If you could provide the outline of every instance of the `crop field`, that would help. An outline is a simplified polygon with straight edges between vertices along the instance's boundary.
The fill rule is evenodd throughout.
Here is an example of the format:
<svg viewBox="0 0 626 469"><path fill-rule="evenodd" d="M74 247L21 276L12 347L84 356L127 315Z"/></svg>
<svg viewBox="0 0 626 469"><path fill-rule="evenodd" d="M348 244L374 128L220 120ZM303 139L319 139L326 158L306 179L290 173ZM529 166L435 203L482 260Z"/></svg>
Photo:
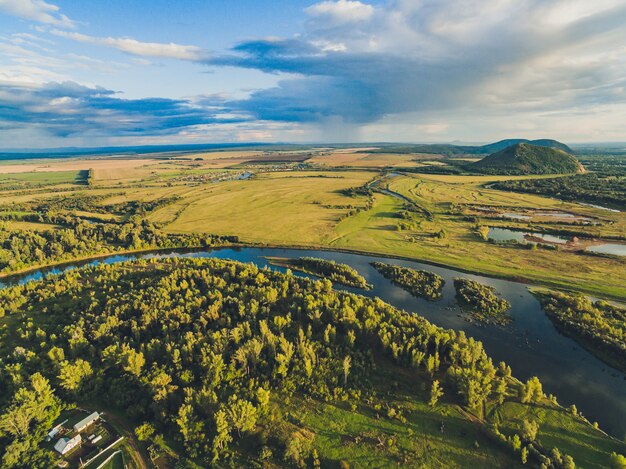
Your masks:
<svg viewBox="0 0 626 469"><path fill-rule="evenodd" d="M324 153L307 160L311 163L331 167L354 167L371 168L398 167L414 167L419 166L418 160L421 155L407 154L399 154L369 153L361 151L335 151L337 152ZM428 155L429 159L434 159L435 155Z"/></svg>

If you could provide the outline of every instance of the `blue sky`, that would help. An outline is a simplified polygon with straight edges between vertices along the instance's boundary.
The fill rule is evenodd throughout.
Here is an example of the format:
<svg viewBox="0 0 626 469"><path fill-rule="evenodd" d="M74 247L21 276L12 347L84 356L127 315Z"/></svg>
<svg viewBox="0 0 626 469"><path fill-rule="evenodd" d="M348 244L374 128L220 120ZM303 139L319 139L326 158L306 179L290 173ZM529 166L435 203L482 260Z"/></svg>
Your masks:
<svg viewBox="0 0 626 469"><path fill-rule="evenodd" d="M626 141L626 0L396 0L373 2L350 0L299 1L273 0L242 1L0 0L0 148L254 141L335 142L360 141L489 141L508 137L555 138L572 143L582 141Z"/></svg>

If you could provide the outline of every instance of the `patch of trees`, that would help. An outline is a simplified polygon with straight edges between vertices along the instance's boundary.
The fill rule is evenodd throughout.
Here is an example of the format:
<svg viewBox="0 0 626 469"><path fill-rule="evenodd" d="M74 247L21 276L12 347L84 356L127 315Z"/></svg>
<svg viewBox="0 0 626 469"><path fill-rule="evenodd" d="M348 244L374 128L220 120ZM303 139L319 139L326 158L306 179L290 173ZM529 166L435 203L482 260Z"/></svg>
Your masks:
<svg viewBox="0 0 626 469"><path fill-rule="evenodd" d="M494 288L476 281L463 278L456 278L454 281L457 299L462 308L469 312L471 317L482 322L490 323L505 324L512 319L505 313L511 306L508 301L499 297L497 292Z"/></svg>
<svg viewBox="0 0 626 469"><path fill-rule="evenodd" d="M71 270L63 275L0 290L0 303L11 305L17 321L11 339L0 341L0 452L20 457L2 461L5 467L46 466L49 455L37 445L56 412L56 400L47 389L54 388L65 402L103 398L141 424L136 433L156 446L165 438L202 467L215 463L249 465L265 460L282 465L316 464L315 434L294 424L281 410L291 397L352 405L381 401L371 383L381 356L429 383L429 403L434 406L445 395L480 415L487 401L538 402L544 394L532 384L521 385L519 394L506 392L516 387L505 364L495 367L480 343L460 332L438 328L423 318L400 311L381 301L334 290L329 280L313 281L230 261L182 258L138 261ZM12 421L14 408L27 413L29 435L10 433L1 423ZM36 412L25 404L26 400L36 402Z"/></svg>
<svg viewBox="0 0 626 469"><path fill-rule="evenodd" d="M371 287L367 282L364 277L359 274L357 270L346 264L336 262L332 260L310 257L302 257L294 259L284 258L270 258L270 262L279 265L291 268L291 269L329 279L334 282L353 287L367 289Z"/></svg>
<svg viewBox="0 0 626 469"><path fill-rule="evenodd" d="M536 295L548 316L562 332L581 342L584 346L616 368L626 372L626 309L620 308L604 301L593 301L584 295L555 292L537 292Z"/></svg>
<svg viewBox="0 0 626 469"><path fill-rule="evenodd" d="M545 195L569 201L579 201L622 209L626 209L626 176L610 176L591 173L564 177L540 179L513 180L494 183L491 187L502 190Z"/></svg>
<svg viewBox="0 0 626 469"><path fill-rule="evenodd" d="M169 234L163 232L150 222L137 216L132 217L128 222L119 224L113 223L90 223L80 218L67 215L47 216L37 215L37 221L60 224L62 228L39 232L24 230L13 230L0 223L0 272L12 272L32 266L54 263L85 257L119 251L188 247L205 247L222 245L238 241L235 236L221 236L206 234Z"/></svg>
<svg viewBox="0 0 626 469"><path fill-rule="evenodd" d="M430 300L437 300L441 298L442 294L442 290L445 282L443 278L437 274L428 271L424 271L378 262L374 262L370 264L386 278L402 288L414 296L424 298Z"/></svg>

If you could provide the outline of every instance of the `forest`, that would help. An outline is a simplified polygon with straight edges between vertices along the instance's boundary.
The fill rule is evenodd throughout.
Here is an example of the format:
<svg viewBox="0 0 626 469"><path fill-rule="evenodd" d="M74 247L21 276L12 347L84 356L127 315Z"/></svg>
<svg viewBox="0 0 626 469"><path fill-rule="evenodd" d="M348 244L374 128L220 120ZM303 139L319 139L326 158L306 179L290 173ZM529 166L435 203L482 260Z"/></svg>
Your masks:
<svg viewBox="0 0 626 469"><path fill-rule="evenodd" d="M510 303L506 300L499 297L495 288L482 284L479 282L463 278L456 278L454 282L457 298L463 309L469 312L471 318L487 323L505 324L511 320L510 316L506 314L507 310L511 307Z"/></svg>
<svg viewBox="0 0 626 469"><path fill-rule="evenodd" d="M611 365L626 372L626 309L615 306L605 301L594 301L585 295L556 292L541 291L534 292L545 311L560 331L572 337L599 357Z"/></svg>
<svg viewBox="0 0 626 469"><path fill-rule="evenodd" d="M626 209L626 178L623 174L617 175L605 175L593 173L570 176L541 179L507 180L494 183L492 187L497 189L544 195L570 201L584 202L622 209Z"/></svg>
<svg viewBox="0 0 626 469"><path fill-rule="evenodd" d="M436 300L441 298L444 281L442 277L432 272L426 271L420 271L413 269L384 263L378 262L374 262L370 264L385 277L414 296L424 298L430 300Z"/></svg>
<svg viewBox="0 0 626 469"><path fill-rule="evenodd" d="M181 258L144 260L72 270L64 274L0 290L0 302L8 307L0 341L0 444L3 467L51 467L55 456L40 447L41 437L64 406L96 399L121 410L136 423L137 438L176 467L237 466L268 467L350 467L350 453L378 461L378 466L401 465L450 467L451 444L468 445L468 432L478 424L480 431L465 458L477 458L486 451L499 456L500 464L512 468L526 463L547 468L574 468L574 459L561 448L541 443L555 440L543 433L536 418L510 417L515 429L487 422L486 408L503 410L510 405L543 409L541 415L558 415L555 425L586 429L584 439L594 438L595 444L562 442L586 460L607 463L624 452L621 443L606 439L573 411L560 408L554 398L547 399L536 376L523 383L514 378L507 364L494 365L480 343L460 332L438 328L420 316L404 313L379 300L333 290L330 280L313 281L231 261ZM331 408L374 419L384 427L401 424L397 432L408 432L408 439L393 431L377 431L337 437L346 440L338 454L324 445L324 429L332 428L333 420L324 419L323 428L302 423L305 408L313 408L308 421ZM420 407L445 442L442 450L432 437L421 437L413 415ZM408 399L405 405L392 404L391 397L401 382L406 383ZM466 417L473 423L457 434ZM459 406L451 420L446 410ZM432 442L420 452L422 438Z"/></svg>

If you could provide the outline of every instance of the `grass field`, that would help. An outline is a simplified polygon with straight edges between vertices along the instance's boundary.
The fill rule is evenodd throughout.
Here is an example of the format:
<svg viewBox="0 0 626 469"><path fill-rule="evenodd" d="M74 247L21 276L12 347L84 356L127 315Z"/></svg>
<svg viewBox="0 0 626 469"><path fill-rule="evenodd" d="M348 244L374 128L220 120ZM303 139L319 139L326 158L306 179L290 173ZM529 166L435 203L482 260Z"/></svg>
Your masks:
<svg viewBox="0 0 626 469"><path fill-rule="evenodd" d="M1 190L3 185L8 185L17 183L36 184L60 184L83 183L83 173L79 170L42 171L22 172L12 172L4 173L2 172L3 166L0 166L0 188Z"/></svg>
<svg viewBox="0 0 626 469"><path fill-rule="evenodd" d="M369 153L357 150L347 151L344 150L320 154L308 160L311 163L331 167L350 167L369 168L402 167L415 167L420 165L416 162L424 155L403 154ZM431 159L435 159L437 155L427 155Z"/></svg>
<svg viewBox="0 0 626 469"><path fill-rule="evenodd" d="M590 237L626 237L626 218L624 214L605 211L541 196L501 191L485 187L492 182L530 176L478 176L432 175L404 173L385 182L391 190L403 195L431 213L432 217L414 216L412 228L398 231L404 202L389 195L374 193L371 209L354 213L354 208L365 207L368 198L361 196L352 197L342 194L340 190L360 186L376 177L382 166L438 164L437 155L369 153L350 149L330 151L319 149L308 152L281 152L235 151L200 153L169 159L104 158L0 164L0 203L8 207L12 204L49 199L74 194L107 195L100 204L117 204L134 200L146 202L173 197L178 200L149 214L150 220L159 224L167 231L185 233L199 232L238 236L244 242L348 249L400 256L439 263L467 270L588 292L621 300L626 299L626 287L621 279L626 278L625 259L593 257L565 251L532 250L486 243L474 233L475 223L465 215L478 216L476 212L452 209L482 205L511 210L558 210L599 220L598 226L578 226L571 228ZM277 165L255 166L252 179L214 182L211 175L233 171L245 162L277 161L282 159L289 161L305 160L314 166L327 165L329 169L296 171ZM529 228L526 222L480 218L483 225ZM94 187L78 184L77 178L83 169L94 169ZM41 187L2 190L2 184L12 182L51 184ZM113 218L86 212L73 214L104 220ZM34 225L22 225L26 229L45 229ZM352 169L332 167L357 165ZM548 223L545 217L533 223ZM560 229L568 225L551 225Z"/></svg>

